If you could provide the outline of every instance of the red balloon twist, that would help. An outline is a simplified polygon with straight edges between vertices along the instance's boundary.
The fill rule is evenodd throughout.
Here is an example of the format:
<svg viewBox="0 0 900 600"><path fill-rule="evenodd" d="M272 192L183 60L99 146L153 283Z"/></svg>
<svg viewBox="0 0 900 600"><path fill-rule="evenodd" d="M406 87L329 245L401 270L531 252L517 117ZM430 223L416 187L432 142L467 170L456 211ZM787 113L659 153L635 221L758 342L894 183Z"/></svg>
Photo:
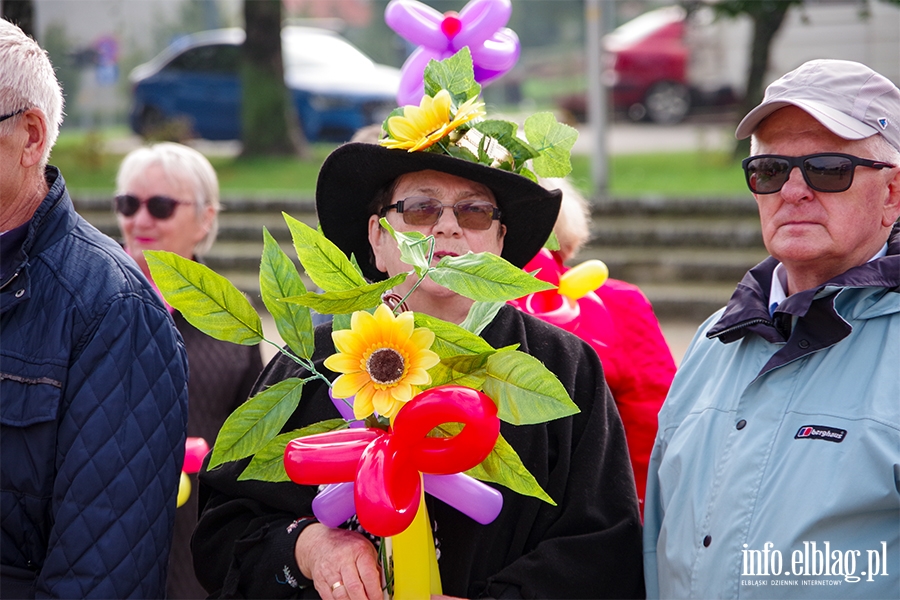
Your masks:
<svg viewBox="0 0 900 600"><path fill-rule="evenodd" d="M448 474L464 471L481 463L493 449L499 434L499 422L496 405L488 396L471 388L447 385L429 389L416 396L399 411L389 432L372 429L351 429L319 434L293 440L286 446L284 462L288 476L296 483L310 485L355 481L354 491L357 514L361 525L374 535L387 536L395 535L405 530L415 517L421 495L421 473ZM456 422L465 425L460 433L452 437L428 437L428 433L438 426Z"/></svg>

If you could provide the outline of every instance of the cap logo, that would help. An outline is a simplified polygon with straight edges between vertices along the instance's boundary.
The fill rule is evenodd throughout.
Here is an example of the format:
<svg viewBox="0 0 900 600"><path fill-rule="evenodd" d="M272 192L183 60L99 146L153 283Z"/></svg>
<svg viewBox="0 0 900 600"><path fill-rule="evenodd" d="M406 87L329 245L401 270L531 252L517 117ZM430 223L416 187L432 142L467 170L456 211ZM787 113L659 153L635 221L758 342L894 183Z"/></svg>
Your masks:
<svg viewBox="0 0 900 600"><path fill-rule="evenodd" d="M885 118L881 118L877 119L877 121L882 130L886 130L888 125L888 120Z"/></svg>

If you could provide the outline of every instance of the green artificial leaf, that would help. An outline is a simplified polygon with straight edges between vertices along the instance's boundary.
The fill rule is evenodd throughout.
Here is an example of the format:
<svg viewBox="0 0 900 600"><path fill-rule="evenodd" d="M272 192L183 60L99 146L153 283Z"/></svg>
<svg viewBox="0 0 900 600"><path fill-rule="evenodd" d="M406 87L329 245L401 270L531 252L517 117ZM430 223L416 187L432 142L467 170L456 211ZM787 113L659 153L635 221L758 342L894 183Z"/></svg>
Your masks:
<svg viewBox="0 0 900 600"><path fill-rule="evenodd" d="M552 289L556 286L537 279L498 256L485 252L480 253L469 253L458 256L446 256L429 272L429 276L437 283L462 295L477 301L504 301L522 297L532 293Z"/></svg>
<svg viewBox="0 0 900 600"><path fill-rule="evenodd" d="M492 451L484 461L475 467L466 471L466 474L476 479L500 484L518 493L535 497L552 505L556 505L552 498L542 489L540 485L524 465L516 452L503 436L499 435ZM448 422L433 429L430 435L437 437L451 437L459 434L463 428L462 423Z"/></svg>
<svg viewBox="0 0 900 600"><path fill-rule="evenodd" d="M485 460L477 466L464 472L475 479L500 484L520 494L534 497L556 507L556 502L546 493L534 477L524 465L516 452L508 442L500 434L492 451Z"/></svg>
<svg viewBox="0 0 900 600"><path fill-rule="evenodd" d="M564 177L572 171L570 159L571 150L578 136L578 132L574 128L558 122L552 113L546 112L540 112L528 117L525 122L525 131L529 144L540 151L541 155L533 160L534 172L543 177Z"/></svg>
<svg viewBox="0 0 900 600"><path fill-rule="evenodd" d="M343 330L351 328L351 324L352 314L337 314L333 316L332 323L332 331L336 331Z"/></svg>
<svg viewBox="0 0 900 600"><path fill-rule="evenodd" d="M297 296L284 298L283 303L290 303L311 308L322 314L348 314L358 310L366 310L378 306L384 293L404 281L409 274L402 273L386 280L365 285L349 290L323 293L319 294L310 292Z"/></svg>
<svg viewBox="0 0 900 600"><path fill-rule="evenodd" d="M547 249L552 251L556 251L560 250L560 246L558 238L556 235L555 231L551 231L551 233L543 247Z"/></svg>
<svg viewBox="0 0 900 600"><path fill-rule="evenodd" d="M482 87L475 81L472 59L469 47L463 47L454 55L439 62L431 59L424 70L424 90L427 95L433 97L441 90L445 89L452 95L454 108L466 101L479 95Z"/></svg>
<svg viewBox="0 0 900 600"><path fill-rule="evenodd" d="M333 292L350 290L367 284L365 280L358 270L337 246L321 233L287 214L282 213L289 228L298 257L307 274L314 283L325 291Z"/></svg>
<svg viewBox="0 0 900 600"><path fill-rule="evenodd" d="M233 284L204 265L169 252L161 251L145 251L145 257L154 282L169 305L178 310L192 326L217 339L243 345L255 345L263 339L264 335L260 318L247 299Z"/></svg>
<svg viewBox="0 0 900 600"><path fill-rule="evenodd" d="M226 420L218 435L213 449L208 468L212 469L224 463L242 459L257 452L268 444L280 431L299 403L304 381L297 378L288 378L277 383L249 399L234 411Z"/></svg>
<svg viewBox="0 0 900 600"><path fill-rule="evenodd" d="M443 385L456 385L478 389L482 387L486 378L486 370L483 369L472 372L461 372L454 369L451 365L443 363L439 363L427 371L432 379L428 387L435 387Z"/></svg>
<svg viewBox="0 0 900 600"><path fill-rule="evenodd" d="M314 351L314 335L311 315L308 308L280 302L284 298L304 294L307 290L294 265L265 227L263 227L264 246L260 269L260 289L262 300L273 318L280 336L296 355L306 359L310 358Z"/></svg>
<svg viewBox="0 0 900 600"><path fill-rule="evenodd" d="M297 438L346 428L347 422L342 419L332 419L313 424L306 427L279 435L273 439L255 454L246 468L238 477L237 481L254 480L273 482L286 482L290 480L286 473L284 466L284 452L288 443Z"/></svg>
<svg viewBox="0 0 900 600"><path fill-rule="evenodd" d="M498 352L489 357L487 363L487 377L482 390L498 404L498 417L505 422L517 425L540 423L578 413L580 410L569 396L566 390L553 373L548 370L539 360L522 352Z"/></svg>
<svg viewBox="0 0 900 600"><path fill-rule="evenodd" d="M474 154L467 148L455 144L451 144L446 146L445 150L448 155L464 160L472 162L483 162L481 163L491 165L491 160L487 158L486 162L479 160L479 157Z"/></svg>
<svg viewBox="0 0 900 600"><path fill-rule="evenodd" d="M435 339L430 349L443 359L462 354L478 354L495 350L485 340L459 326L425 314L416 312L414 316L415 327L428 327L435 335Z"/></svg>
<svg viewBox="0 0 900 600"><path fill-rule="evenodd" d="M502 301L488 302L484 301L474 302L465 319L459 326L477 335L493 320L498 312L506 303Z"/></svg>
<svg viewBox="0 0 900 600"><path fill-rule="evenodd" d="M389 125L390 118L397 116L404 116L404 107L398 107L393 109L389 115L385 119L382 124L383 129L389 137L394 137L390 130Z"/></svg>
<svg viewBox="0 0 900 600"><path fill-rule="evenodd" d="M414 267L420 278L429 267L434 243L433 236L425 236L421 233L416 231L404 232L397 232L385 218L381 218L380 223L390 234L398 244L401 255L400 257L403 262Z"/></svg>
<svg viewBox="0 0 900 600"><path fill-rule="evenodd" d="M489 356L496 351L491 350L490 351L478 354L466 354L443 358L439 364L428 371L432 378L431 387L442 385L451 384L480 389L486 379L486 371L485 366Z"/></svg>
<svg viewBox="0 0 900 600"><path fill-rule="evenodd" d="M541 156L539 152L517 137L517 124L508 121L498 120L488 120L474 124L474 128L486 136L494 139L504 147L509 152L512 157L516 167L523 165L527 160Z"/></svg>

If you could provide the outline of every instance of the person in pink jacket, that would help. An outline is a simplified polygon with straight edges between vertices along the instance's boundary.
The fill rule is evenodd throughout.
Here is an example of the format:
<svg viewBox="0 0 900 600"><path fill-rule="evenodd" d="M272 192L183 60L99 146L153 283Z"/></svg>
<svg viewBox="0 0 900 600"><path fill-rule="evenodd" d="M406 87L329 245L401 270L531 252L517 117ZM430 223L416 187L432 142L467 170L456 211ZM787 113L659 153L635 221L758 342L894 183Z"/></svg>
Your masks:
<svg viewBox="0 0 900 600"><path fill-rule="evenodd" d="M640 504L643 509L648 465L657 430L657 416L670 387L676 368L672 355L649 301L637 286L616 279L608 279L601 285L574 300L555 290L533 294L511 302L522 310L572 332L590 344L600 356L605 376L623 421ZM561 249L553 251L544 248L524 267L529 273L538 270L537 278L559 286L561 276L571 270L564 265L575 256L589 237L589 209L585 200L566 180L553 180L552 186L563 190L562 206L554 229ZM572 287L563 285L562 292Z"/></svg>

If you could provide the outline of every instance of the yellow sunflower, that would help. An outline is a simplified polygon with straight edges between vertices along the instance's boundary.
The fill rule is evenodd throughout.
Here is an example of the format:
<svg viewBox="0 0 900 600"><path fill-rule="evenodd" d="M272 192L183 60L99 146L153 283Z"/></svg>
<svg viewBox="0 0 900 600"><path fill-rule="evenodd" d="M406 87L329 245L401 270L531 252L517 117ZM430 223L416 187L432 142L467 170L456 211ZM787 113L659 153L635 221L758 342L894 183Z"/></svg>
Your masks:
<svg viewBox="0 0 900 600"><path fill-rule="evenodd" d="M441 90L433 98L427 95L422 98L419 106L409 105L404 107L402 116L395 116L387 119L391 137L381 141L382 145L390 148L407 149L411 152L426 149L462 124L485 115L484 103L473 97L460 105L454 117L450 119L451 97L447 90Z"/></svg>
<svg viewBox="0 0 900 600"><path fill-rule="evenodd" d="M333 383L332 394L339 399L354 396L354 414L357 419L364 419L374 411L391 419L402 406L419 392L419 387L430 383L431 378L426 370L439 363L440 357L429 349L434 340L434 333L426 328L414 328L413 312L405 312L395 317L387 305L380 305L373 315L363 311L355 312L351 318L351 329L332 332L332 336L337 352L325 360L324 367L341 374Z"/></svg>

